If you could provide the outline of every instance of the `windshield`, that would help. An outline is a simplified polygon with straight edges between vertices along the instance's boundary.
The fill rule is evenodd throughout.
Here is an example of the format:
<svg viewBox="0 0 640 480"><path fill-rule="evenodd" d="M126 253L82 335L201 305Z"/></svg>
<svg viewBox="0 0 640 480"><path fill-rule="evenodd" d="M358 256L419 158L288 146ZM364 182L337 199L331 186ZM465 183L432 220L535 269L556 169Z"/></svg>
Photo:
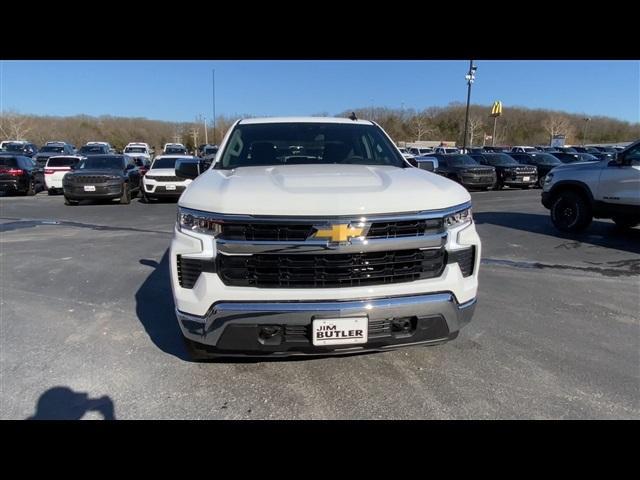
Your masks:
<svg viewBox="0 0 640 480"><path fill-rule="evenodd" d="M16 152L21 152L25 149L26 145L22 144L12 143L14 144L9 143L11 144L5 144L5 148L7 151Z"/></svg>
<svg viewBox="0 0 640 480"><path fill-rule="evenodd" d="M92 158L88 158L82 161L79 166L79 169L124 169L124 162L123 158L119 157L94 157Z"/></svg>
<svg viewBox="0 0 640 480"><path fill-rule="evenodd" d="M71 157L55 157L48 160L47 167L60 167L73 165L78 163L79 159Z"/></svg>
<svg viewBox="0 0 640 480"><path fill-rule="evenodd" d="M144 147L129 147L125 148L125 153L146 153L146 148Z"/></svg>
<svg viewBox="0 0 640 480"><path fill-rule="evenodd" d="M169 168L174 168L177 158L173 157L175 158L158 158L153 162L152 169Z"/></svg>
<svg viewBox="0 0 640 480"><path fill-rule="evenodd" d="M506 154L500 153L494 154L483 154L484 157L489 165L496 166L516 166L520 165L515 159L510 156Z"/></svg>
<svg viewBox="0 0 640 480"><path fill-rule="evenodd" d="M562 163L558 158L550 154L546 153L538 153L531 156L535 163L546 165L558 165Z"/></svg>
<svg viewBox="0 0 640 480"><path fill-rule="evenodd" d="M39 151L44 152L51 152L60 153L64 151L64 147L62 146L45 146Z"/></svg>
<svg viewBox="0 0 640 480"><path fill-rule="evenodd" d="M220 162L215 167L225 169L249 166L289 165L296 164L340 164L383 165L401 167L407 166L406 162L379 128L373 125L332 123L274 123L270 124L238 124L231 135Z"/></svg>
<svg viewBox="0 0 640 480"><path fill-rule="evenodd" d="M167 147L165 151L165 153L169 154L173 154L186 153L186 149L181 147Z"/></svg>
<svg viewBox="0 0 640 480"><path fill-rule="evenodd" d="M95 145L93 146L84 146L80 149L79 153L83 154L92 153L104 153L108 152L106 146Z"/></svg>
<svg viewBox="0 0 640 480"><path fill-rule="evenodd" d="M452 166L463 166L465 165L476 166L480 165L471 157L463 154L464 155L451 155L447 156L447 163Z"/></svg>

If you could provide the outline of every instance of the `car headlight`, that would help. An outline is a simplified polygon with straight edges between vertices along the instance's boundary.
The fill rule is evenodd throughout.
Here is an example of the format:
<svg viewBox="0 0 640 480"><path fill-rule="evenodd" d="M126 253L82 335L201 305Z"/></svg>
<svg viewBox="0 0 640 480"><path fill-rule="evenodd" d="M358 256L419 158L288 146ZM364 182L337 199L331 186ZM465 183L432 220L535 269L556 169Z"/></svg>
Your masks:
<svg viewBox="0 0 640 480"><path fill-rule="evenodd" d="M207 213L179 207L177 217L177 224L180 231L185 232L194 232L211 235L215 237L221 233L222 222Z"/></svg>
<svg viewBox="0 0 640 480"><path fill-rule="evenodd" d="M473 219L472 216L472 208L467 208L444 217L444 224L447 229L455 228L468 223L471 223Z"/></svg>
<svg viewBox="0 0 640 480"><path fill-rule="evenodd" d="M554 175L553 173L548 173L545 178L544 184L545 183L551 183L552 180Z"/></svg>

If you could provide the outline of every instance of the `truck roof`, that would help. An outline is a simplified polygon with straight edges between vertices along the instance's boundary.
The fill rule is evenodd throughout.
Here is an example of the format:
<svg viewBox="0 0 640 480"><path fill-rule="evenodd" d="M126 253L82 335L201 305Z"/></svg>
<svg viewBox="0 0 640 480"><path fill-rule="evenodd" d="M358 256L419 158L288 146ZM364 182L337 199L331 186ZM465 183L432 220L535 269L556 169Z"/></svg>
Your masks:
<svg viewBox="0 0 640 480"><path fill-rule="evenodd" d="M281 123L323 123L346 124L351 124L372 125L373 123L368 120L351 120L347 118L331 117L266 117L262 118L249 118L240 120L239 124L247 125L252 124Z"/></svg>

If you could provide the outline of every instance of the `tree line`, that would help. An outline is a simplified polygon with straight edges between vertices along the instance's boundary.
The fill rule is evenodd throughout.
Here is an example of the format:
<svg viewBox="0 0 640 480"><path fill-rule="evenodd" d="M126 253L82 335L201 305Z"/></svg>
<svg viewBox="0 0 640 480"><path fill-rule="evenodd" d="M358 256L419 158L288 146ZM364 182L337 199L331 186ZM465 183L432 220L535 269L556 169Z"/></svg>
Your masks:
<svg viewBox="0 0 640 480"><path fill-rule="evenodd" d="M159 151L166 142L182 142L190 150L203 143L208 136L209 143L220 143L228 128L239 118L247 118L251 115L217 116L215 128L209 124L205 135L205 124L197 118L192 122L171 122L137 118L105 116L95 117L84 115L64 117L27 115L12 111L5 111L0 118L0 134L3 139L26 139L40 145L51 140L61 140L69 142L79 147L89 141L106 141L119 150L132 141L147 142ZM495 145L548 145L553 135L565 134L567 144L594 143L610 143L631 141L640 138L640 123L632 123L604 116L589 116L551 110L504 106L503 116L497 119ZM426 140L463 142L465 115L465 105L461 103L452 103L444 107L429 107L422 110L376 107L347 109L335 117L348 117L353 111L360 119L372 119L381 125L396 142ZM494 119L489 117L490 106L470 105L468 132L468 145L482 145L486 135L493 135ZM313 116L330 116L324 112Z"/></svg>

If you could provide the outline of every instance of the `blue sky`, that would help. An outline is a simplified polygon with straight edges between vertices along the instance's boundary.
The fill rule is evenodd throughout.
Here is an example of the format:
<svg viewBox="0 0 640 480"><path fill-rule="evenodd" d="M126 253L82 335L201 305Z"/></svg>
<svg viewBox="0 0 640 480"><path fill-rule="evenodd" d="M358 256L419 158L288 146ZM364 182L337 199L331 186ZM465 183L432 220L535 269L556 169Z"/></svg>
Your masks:
<svg viewBox="0 0 640 480"><path fill-rule="evenodd" d="M3 110L13 109L22 113L66 116L75 114L129 116L172 121L192 121L199 113L210 118L212 113L212 69L215 68L216 114L284 115L304 115L326 112L332 115L348 109L375 106L421 109L430 106L444 106L453 101L466 102L465 76L469 61L450 61L1 61L0 106ZM489 105L495 100L501 100L506 110L511 105L562 110L590 115L605 115L633 122L640 122L640 61L487 61L477 60L478 70L472 93L472 103Z"/></svg>

